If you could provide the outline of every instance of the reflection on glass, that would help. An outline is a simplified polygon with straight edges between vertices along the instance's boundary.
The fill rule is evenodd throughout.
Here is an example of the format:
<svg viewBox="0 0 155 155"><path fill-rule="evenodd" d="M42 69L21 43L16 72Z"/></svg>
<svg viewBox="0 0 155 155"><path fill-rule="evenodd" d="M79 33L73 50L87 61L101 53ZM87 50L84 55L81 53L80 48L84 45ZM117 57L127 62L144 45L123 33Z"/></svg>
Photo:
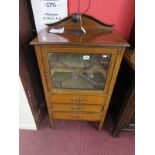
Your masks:
<svg viewBox="0 0 155 155"><path fill-rule="evenodd" d="M48 54L48 58L51 71L52 84L53 88L58 89L72 89L93 90L102 90L104 89L109 63L111 58L111 54L103 54L105 55L97 54L81 54L63 53L49 52Z"/></svg>

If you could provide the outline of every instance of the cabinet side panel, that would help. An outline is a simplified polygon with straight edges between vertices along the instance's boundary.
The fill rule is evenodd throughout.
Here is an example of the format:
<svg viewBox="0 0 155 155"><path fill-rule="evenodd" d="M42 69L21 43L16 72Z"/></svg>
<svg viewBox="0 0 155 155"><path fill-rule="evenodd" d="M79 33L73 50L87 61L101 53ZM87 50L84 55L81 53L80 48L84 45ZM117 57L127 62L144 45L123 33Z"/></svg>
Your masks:
<svg viewBox="0 0 155 155"><path fill-rule="evenodd" d="M120 48L117 55L115 66L113 72L113 73L110 84L108 92L108 94L106 102L102 115L101 120L99 126L99 131L102 127L103 123L104 122L107 111L110 101L113 90L117 76L120 66L123 56L125 48Z"/></svg>
<svg viewBox="0 0 155 155"><path fill-rule="evenodd" d="M36 54L39 67L41 77L44 90L46 101L47 103L47 96L46 98L47 94L47 83L46 78L44 72L45 72L44 69L44 65L42 57L42 52L40 46L35 45L35 50Z"/></svg>
<svg viewBox="0 0 155 155"><path fill-rule="evenodd" d="M115 65L117 54L115 53L117 52L113 53L110 61L108 72L106 79L106 83L104 91L105 94L108 94L108 91L109 89L112 76ZM117 51L118 53L119 48Z"/></svg>

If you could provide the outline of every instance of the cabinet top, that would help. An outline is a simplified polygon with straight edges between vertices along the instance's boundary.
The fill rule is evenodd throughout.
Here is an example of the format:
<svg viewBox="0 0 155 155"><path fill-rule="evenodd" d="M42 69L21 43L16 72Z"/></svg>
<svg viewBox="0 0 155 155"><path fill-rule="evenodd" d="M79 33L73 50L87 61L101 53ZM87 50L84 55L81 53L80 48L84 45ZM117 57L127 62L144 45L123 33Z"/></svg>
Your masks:
<svg viewBox="0 0 155 155"><path fill-rule="evenodd" d="M47 25L48 27L44 29L40 32L38 34L30 43L32 45L61 45L69 45L96 46L100 46L125 47L129 47L129 45L126 41L122 36L122 35L117 32L113 29L113 25L109 25L102 22L90 16L86 15L82 15L82 16L79 21L75 22L72 16L66 18L56 23ZM87 33L78 35L74 33L81 31L81 26L86 32ZM53 33L49 32L51 29L55 31L62 31L62 33Z"/></svg>

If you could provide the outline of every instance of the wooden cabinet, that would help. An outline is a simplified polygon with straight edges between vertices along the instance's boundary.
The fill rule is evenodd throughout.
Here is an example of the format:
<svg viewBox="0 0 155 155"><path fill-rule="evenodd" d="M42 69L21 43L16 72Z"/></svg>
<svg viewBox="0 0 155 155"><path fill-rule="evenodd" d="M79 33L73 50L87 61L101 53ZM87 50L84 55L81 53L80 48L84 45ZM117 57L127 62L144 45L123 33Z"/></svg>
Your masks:
<svg viewBox="0 0 155 155"><path fill-rule="evenodd" d="M73 27L78 29L79 23L74 23L70 17L68 17L60 22L54 24L48 25L48 27L38 34L38 36L30 43L35 46L35 49L39 66L47 104L48 108L49 116L51 122L55 119L81 120L90 121L99 121L100 123L99 128L100 130L104 121L113 89L119 68L123 55L126 46L129 46L127 42L122 38L120 34L112 30L112 26L104 24L90 16L84 15L82 17L83 22L83 26L86 30L86 34L80 35L73 35L71 32ZM65 31L61 34L54 34L48 32L52 28L59 28L64 27Z"/></svg>

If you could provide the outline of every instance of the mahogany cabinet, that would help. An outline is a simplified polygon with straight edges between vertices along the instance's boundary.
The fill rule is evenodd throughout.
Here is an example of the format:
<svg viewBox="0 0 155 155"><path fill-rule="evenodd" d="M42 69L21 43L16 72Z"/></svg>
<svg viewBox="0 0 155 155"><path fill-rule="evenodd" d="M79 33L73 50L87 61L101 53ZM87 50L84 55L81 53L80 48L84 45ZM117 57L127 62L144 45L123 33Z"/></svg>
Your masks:
<svg viewBox="0 0 155 155"><path fill-rule="evenodd" d="M38 62L39 67L44 90L46 100L48 109L48 112L51 124L52 124L55 119L73 120L90 121L99 121L99 128L100 130L104 121L113 89L117 76L118 71L121 63L125 48L129 45L123 38L120 34L113 30L112 25L108 25L99 21L94 18L87 15L83 15L82 18L83 26L86 30L86 34L78 35L73 34L72 31L78 29L81 24L73 22L71 17L67 17L67 18L61 21L54 24L49 24L47 28L46 28L38 34L36 38L34 38L30 44L34 45ZM57 29L61 28L64 27L64 32L61 34L55 34L49 32L52 28Z"/></svg>

